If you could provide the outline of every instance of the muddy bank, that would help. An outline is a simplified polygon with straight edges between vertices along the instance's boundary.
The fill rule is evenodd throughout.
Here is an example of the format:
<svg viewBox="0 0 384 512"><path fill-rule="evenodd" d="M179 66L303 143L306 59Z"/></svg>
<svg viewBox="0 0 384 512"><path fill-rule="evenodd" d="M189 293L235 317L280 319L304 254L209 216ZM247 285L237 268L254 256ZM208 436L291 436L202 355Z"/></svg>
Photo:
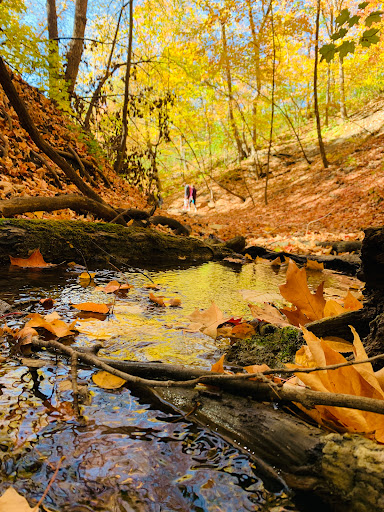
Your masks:
<svg viewBox="0 0 384 512"><path fill-rule="evenodd" d="M195 238L165 234L153 229L133 226L126 227L114 224L73 221L32 220L16 219L0 219L0 264L9 264L9 255L16 257L27 257L32 250L39 248L47 262L56 263L74 261L81 264L104 265L110 262L116 264L125 264L139 266L168 266L180 264L191 264L220 259L232 254L232 250L221 244L211 245Z"/></svg>

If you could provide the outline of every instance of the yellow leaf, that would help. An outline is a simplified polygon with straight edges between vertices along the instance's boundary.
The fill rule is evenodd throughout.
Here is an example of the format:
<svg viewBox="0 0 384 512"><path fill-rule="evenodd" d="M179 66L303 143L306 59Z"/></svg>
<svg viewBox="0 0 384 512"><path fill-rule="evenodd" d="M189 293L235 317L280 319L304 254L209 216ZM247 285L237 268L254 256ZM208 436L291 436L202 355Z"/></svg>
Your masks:
<svg viewBox="0 0 384 512"><path fill-rule="evenodd" d="M363 304L357 299L352 295L350 291L349 290L344 300L344 306L346 310L355 311L360 309L363 308Z"/></svg>
<svg viewBox="0 0 384 512"><path fill-rule="evenodd" d="M173 298L169 300L169 306L172 307L177 307L181 305L181 299L177 298Z"/></svg>
<svg viewBox="0 0 384 512"><path fill-rule="evenodd" d="M315 260L312 260L308 259L305 266L309 270L321 271L324 270L324 264L323 262L319 262Z"/></svg>
<svg viewBox="0 0 384 512"><path fill-rule="evenodd" d="M245 256L245 258L250 260L251 262L253 260L252 256L250 254L246 253Z"/></svg>
<svg viewBox="0 0 384 512"><path fill-rule="evenodd" d="M58 265L45 262L41 253L39 249L36 249L30 256L30 257L25 259L21 258L16 258L9 256L12 265L21 267L26 268L39 268L54 267Z"/></svg>
<svg viewBox="0 0 384 512"><path fill-rule="evenodd" d="M341 305L332 299L327 301L326 302L324 309L324 317L334 317L346 312L345 308Z"/></svg>
<svg viewBox="0 0 384 512"><path fill-rule="evenodd" d="M330 337L325 337L323 340L334 350L338 352L343 353L353 352L353 348L354 348L353 344L348 342L347 341L342 339L343 338L328 336Z"/></svg>
<svg viewBox="0 0 384 512"><path fill-rule="evenodd" d="M97 373L92 375L92 379L95 384L101 388L106 389L117 389L123 386L127 381L108 372L104 371L100 371Z"/></svg>
<svg viewBox="0 0 384 512"><path fill-rule="evenodd" d="M323 318L324 307L326 302L323 296L323 287L324 283L320 284L315 294L311 293L307 285L306 272L304 268L299 269L295 263L290 259L288 265L286 280L286 284L280 286L280 291L283 297L293 304L305 315L312 321Z"/></svg>
<svg viewBox="0 0 384 512"><path fill-rule="evenodd" d="M103 288L103 291L106 293L112 293L119 290L121 286L119 282L115 280L114 280L110 282Z"/></svg>
<svg viewBox="0 0 384 512"><path fill-rule="evenodd" d="M134 219L132 219L127 223L127 227L132 225L134 221Z"/></svg>
<svg viewBox="0 0 384 512"><path fill-rule="evenodd" d="M156 296L152 293L150 293L149 296L150 301L154 303L159 306L164 307L166 307L166 305L164 301L164 297L162 296Z"/></svg>
<svg viewBox="0 0 384 512"><path fill-rule="evenodd" d="M92 281L96 275L96 273L95 273L84 272L79 275L79 281Z"/></svg>

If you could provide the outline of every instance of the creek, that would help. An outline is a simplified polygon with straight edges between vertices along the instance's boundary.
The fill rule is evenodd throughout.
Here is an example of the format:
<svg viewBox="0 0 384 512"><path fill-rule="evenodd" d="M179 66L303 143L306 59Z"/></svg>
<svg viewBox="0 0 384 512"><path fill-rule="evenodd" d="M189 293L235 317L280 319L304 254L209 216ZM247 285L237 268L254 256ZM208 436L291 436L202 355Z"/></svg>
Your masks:
<svg viewBox="0 0 384 512"><path fill-rule="evenodd" d="M1 492L11 485L28 498L40 498L62 454L67 456L44 503L52 511L189 511L204 512L309 510L273 482L263 481L257 464L245 449L182 417L171 407L143 389L104 390L95 386L90 378L94 370L82 367L79 371L79 381L87 383L91 398L82 409L87 422L82 426L68 417L71 392L60 384L68 379L68 365L43 352L36 357L47 366L30 369L14 350L13 345L4 338L0 352L6 360L0 370L0 406ZM106 319L80 318L70 305L82 302L113 302L114 296L97 288L115 279L121 280L121 274L110 270L95 270L94 284L79 282L80 269L58 267L48 270L21 269L16 267L2 268L0 272L0 298L20 310L47 314L38 300L48 297L55 299L54 309L68 322L78 318L75 346L90 346L100 339L104 346L98 355L109 358L174 363L209 369L229 344L228 340L215 341L199 332L187 332L187 316L196 309L207 309L213 300L225 315L251 319L247 302L282 301L277 286L285 282L285 268L275 268L263 263L242 265L209 262L196 267L125 272L125 276L134 287L124 296L117 297L112 314ZM315 287L324 279L326 296L336 298L345 295L349 288L358 289L361 283L356 279L325 271L308 273L310 287ZM149 292L181 300L181 307L159 307L148 299ZM16 314L7 317L7 325L13 329L24 323ZM161 287L159 291L146 288L150 281L148 277Z"/></svg>

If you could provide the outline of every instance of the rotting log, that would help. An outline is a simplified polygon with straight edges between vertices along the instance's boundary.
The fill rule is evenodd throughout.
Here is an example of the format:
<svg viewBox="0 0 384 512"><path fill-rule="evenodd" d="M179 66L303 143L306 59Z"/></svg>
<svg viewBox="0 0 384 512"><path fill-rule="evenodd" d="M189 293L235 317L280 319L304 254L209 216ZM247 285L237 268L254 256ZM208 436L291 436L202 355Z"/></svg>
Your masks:
<svg viewBox="0 0 384 512"><path fill-rule="evenodd" d="M219 260L234 253L223 247L212 247L197 239L190 237L179 237L175 235L161 233L149 228L126 227L114 224L72 221L33 220L19 219L0 219L0 264L9 264L9 255L16 257L26 257L34 249L39 248L46 261L54 263L60 263L64 261L74 261L84 265L84 260L90 265L105 265L110 262L119 267L123 264L130 265L151 267L198 263L215 259Z"/></svg>
<svg viewBox="0 0 384 512"><path fill-rule="evenodd" d="M324 263L325 268L342 272L349 275L355 275L359 272L361 264L361 260L359 255L355 254L339 256L325 255L311 255L305 256L288 253L283 251L279 252L272 251L260 246L251 246L245 248L242 252L242 254L249 254L252 258L256 258L258 256L263 258L272 260L278 257L283 258L281 257L289 258L298 263L304 265L309 260L317 261L320 263Z"/></svg>
<svg viewBox="0 0 384 512"><path fill-rule="evenodd" d="M73 194L62 195L51 197L17 197L12 199L0 200L0 214L4 217L8 218L18 214L22 214L27 212L42 211L50 212L68 208L78 213L91 213L102 219L110 221L116 218L116 211L107 205L96 201L85 196ZM116 219L116 223L125 224L124 218Z"/></svg>
<svg viewBox="0 0 384 512"><path fill-rule="evenodd" d="M372 510L384 510L384 447L370 440L357 435L343 434L328 434L296 417L275 409L273 405L258 403L248 398L236 397L226 394L215 395L188 389L166 388L155 388L156 392L160 398L186 412L194 411L188 417L216 431L224 437L234 440L243 448L277 469L288 486L298 492L314 492L330 504L333 510L340 512L372 512Z"/></svg>

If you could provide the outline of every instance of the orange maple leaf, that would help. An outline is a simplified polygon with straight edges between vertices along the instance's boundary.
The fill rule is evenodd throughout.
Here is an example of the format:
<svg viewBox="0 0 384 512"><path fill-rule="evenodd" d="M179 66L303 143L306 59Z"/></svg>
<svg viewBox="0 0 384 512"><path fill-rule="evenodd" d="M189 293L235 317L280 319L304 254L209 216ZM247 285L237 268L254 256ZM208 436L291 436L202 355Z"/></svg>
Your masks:
<svg viewBox="0 0 384 512"><path fill-rule="evenodd" d="M304 268L300 269L290 258L288 266L286 278L286 284L280 286L280 291L282 296L296 306L310 321L318 320L324 317L324 309L326 302L323 296L323 287L324 283L321 283L314 294L309 290L307 283L306 272Z"/></svg>
<svg viewBox="0 0 384 512"><path fill-rule="evenodd" d="M72 304L72 307L84 312L90 312L104 314L108 314L110 309L110 305L106 304L102 304L87 302L88 303L84 303L76 304L77 305Z"/></svg>
<svg viewBox="0 0 384 512"><path fill-rule="evenodd" d="M37 268L54 267L58 265L45 262L41 253L39 249L36 249L27 259L21 258L16 258L9 256L12 265L27 268Z"/></svg>

